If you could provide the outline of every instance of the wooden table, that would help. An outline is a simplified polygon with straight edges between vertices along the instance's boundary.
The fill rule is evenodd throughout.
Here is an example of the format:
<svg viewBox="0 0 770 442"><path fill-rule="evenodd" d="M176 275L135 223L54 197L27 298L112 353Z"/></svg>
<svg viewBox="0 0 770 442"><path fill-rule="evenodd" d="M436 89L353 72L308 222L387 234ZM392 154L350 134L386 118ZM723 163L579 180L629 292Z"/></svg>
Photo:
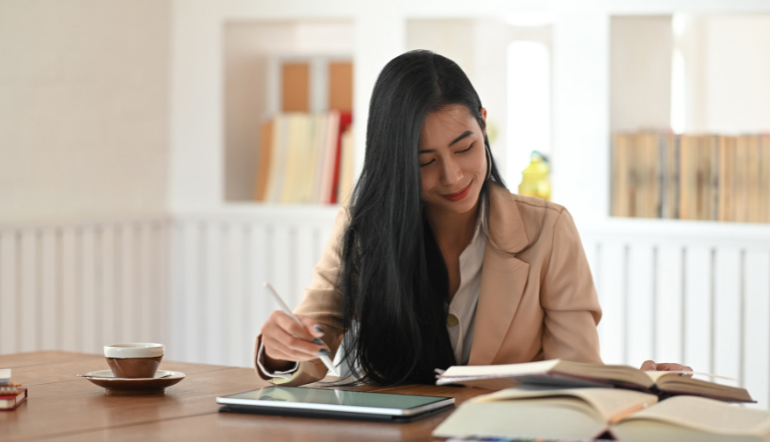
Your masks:
<svg viewBox="0 0 770 442"><path fill-rule="evenodd" d="M163 361L160 369L185 372L186 379L167 389L165 395L143 396L108 396L103 389L75 374L108 368L104 356L63 352L36 352L0 356L0 368L13 368L12 380L29 388L29 400L14 411L0 411L0 442L30 440L75 441L104 440L131 441L189 441L193 440L328 441L430 441L433 429L451 413L447 411L415 422L400 424L218 413L215 397L263 387L268 384L258 378L253 369ZM384 388L366 387L357 389L409 394L450 396L456 398L458 403L488 391L470 388L425 386L404 386Z"/></svg>

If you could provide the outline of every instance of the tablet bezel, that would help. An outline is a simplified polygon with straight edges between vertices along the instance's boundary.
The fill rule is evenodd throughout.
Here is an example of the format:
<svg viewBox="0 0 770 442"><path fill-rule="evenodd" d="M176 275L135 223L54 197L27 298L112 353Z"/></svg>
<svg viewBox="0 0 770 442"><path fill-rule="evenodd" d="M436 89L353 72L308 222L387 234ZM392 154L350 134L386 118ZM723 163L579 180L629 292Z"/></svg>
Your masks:
<svg viewBox="0 0 770 442"><path fill-rule="evenodd" d="M436 396L427 396L408 394L399 394L387 392L367 392L351 391L352 393L363 394L411 396L429 397L437 399L436 401L426 404L410 408L396 408L370 407L354 405L324 404L305 402L284 402L264 401L257 399L247 399L231 397L255 391L269 390L277 387L267 387L216 398L217 403L227 406L231 405L237 407L238 411L244 411L244 407L253 408L256 413L260 410L272 410L276 412L285 411L306 411L312 414L327 412L332 412L336 415L345 414L365 416L410 417L421 415L437 409L445 409L454 405L455 399L450 397ZM305 389L313 389L308 387L282 387L278 388ZM331 389L315 389L319 390L333 390Z"/></svg>

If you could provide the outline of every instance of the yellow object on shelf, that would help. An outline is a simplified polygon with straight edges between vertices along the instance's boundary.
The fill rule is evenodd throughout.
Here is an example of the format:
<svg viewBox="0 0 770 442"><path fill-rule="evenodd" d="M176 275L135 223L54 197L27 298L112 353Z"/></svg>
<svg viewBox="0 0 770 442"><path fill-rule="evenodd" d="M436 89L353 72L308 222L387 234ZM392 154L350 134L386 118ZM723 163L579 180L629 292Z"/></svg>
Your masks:
<svg viewBox="0 0 770 442"><path fill-rule="evenodd" d="M550 200L551 193L550 172L550 167L545 156L534 150L531 155L531 163L526 167L522 173L523 177L518 189L519 195L539 197L546 200Z"/></svg>

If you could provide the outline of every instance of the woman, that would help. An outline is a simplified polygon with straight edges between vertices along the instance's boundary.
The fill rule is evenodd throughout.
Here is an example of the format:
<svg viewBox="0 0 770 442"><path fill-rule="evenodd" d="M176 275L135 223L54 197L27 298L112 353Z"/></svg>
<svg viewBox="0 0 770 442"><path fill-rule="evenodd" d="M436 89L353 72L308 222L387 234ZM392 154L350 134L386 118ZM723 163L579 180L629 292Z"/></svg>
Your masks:
<svg viewBox="0 0 770 442"><path fill-rule="evenodd" d="M344 340L343 355L358 380L380 384L434 383L434 369L461 364L479 365L515 363L557 358L601 364L596 326L602 314L585 254L571 216L559 205L510 193L498 173L486 135L486 112L468 78L453 61L428 51L412 51L395 58L385 66L375 85L371 99L364 167L349 208L341 210L304 300L295 311L304 328L278 310L267 320L257 341L257 371L263 378L287 385L299 385L321 379L326 372L318 354L334 355ZM649 360L643 368L655 369ZM682 369L677 365L656 368Z"/></svg>

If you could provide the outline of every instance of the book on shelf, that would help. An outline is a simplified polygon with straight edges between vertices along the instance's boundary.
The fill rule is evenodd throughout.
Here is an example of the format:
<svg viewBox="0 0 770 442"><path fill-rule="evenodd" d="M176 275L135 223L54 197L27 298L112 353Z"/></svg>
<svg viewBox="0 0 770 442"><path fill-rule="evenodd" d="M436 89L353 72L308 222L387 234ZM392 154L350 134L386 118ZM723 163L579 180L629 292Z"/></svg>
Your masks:
<svg viewBox="0 0 770 442"><path fill-rule="evenodd" d="M660 440L709 442L714 441L770 441L770 411L749 409L709 399L690 396L677 396L660 401L657 396L629 390L590 388L559 389L516 387L470 399L462 404L434 430L433 436L443 438L498 437L544 439L593 440L597 438L622 440L631 442Z"/></svg>
<svg viewBox="0 0 770 442"><path fill-rule="evenodd" d="M747 162L750 158L748 137L744 136L738 136L734 153L735 157L734 166L734 191L733 196L735 199L735 204L734 221L740 222L744 222L748 221L748 176L749 166Z"/></svg>
<svg viewBox="0 0 770 442"><path fill-rule="evenodd" d="M311 139L311 135L308 131L308 114L292 113L288 115L287 144L285 154L285 168L282 175L275 175L283 177L280 196L277 202L284 203L303 202L298 197L298 191L301 186L300 180L303 174L307 173L303 166L307 155L305 150Z"/></svg>
<svg viewBox="0 0 770 442"><path fill-rule="evenodd" d="M280 115L272 120L272 127L270 143L270 154L268 155L269 163L266 167L267 176L264 197L261 201L268 202L276 202L280 193L279 185L283 182L279 178L282 172L285 161L285 155L286 149L285 142L287 131L287 117Z"/></svg>
<svg viewBox="0 0 770 442"><path fill-rule="evenodd" d="M343 147L345 139L352 140L347 134L352 128L351 113L332 111L327 113L305 113L295 112L278 114L274 119L262 125L262 145L259 157L255 190L255 200L264 202L284 204L305 204L310 203L335 204L340 196L340 181L352 177L352 144L346 151Z"/></svg>
<svg viewBox="0 0 770 442"><path fill-rule="evenodd" d="M672 219L679 218L679 156L678 154L679 146L675 138L672 134L667 134L659 138L659 153L661 160L661 184L660 188L661 202L661 218Z"/></svg>
<svg viewBox="0 0 770 442"><path fill-rule="evenodd" d="M613 134L611 144L612 148L611 153L611 174L610 178L612 191L611 194L611 213L615 216L627 217L631 215L628 212L628 205L624 202L629 192L628 188L626 171L628 170L626 163L627 155L626 151L627 147L627 137L620 134Z"/></svg>
<svg viewBox="0 0 770 442"><path fill-rule="evenodd" d="M12 410L16 408L20 405L27 400L27 388L23 387L16 387L10 392L0 391L0 410Z"/></svg>
<svg viewBox="0 0 770 442"><path fill-rule="evenodd" d="M348 205L352 195L354 176L353 172L354 168L354 137L352 127L343 134L342 141L340 167L341 173L339 179L339 188L337 193L339 197L339 204Z"/></svg>
<svg viewBox="0 0 770 442"><path fill-rule="evenodd" d="M332 183L334 171L334 163L336 160L336 145L340 123L340 114L337 112L331 112L328 117L324 134L324 140L322 153L320 156L321 160L317 165L319 168L318 182L316 184L317 188L317 192L315 196L315 201L328 203L332 190Z"/></svg>
<svg viewBox="0 0 770 442"><path fill-rule="evenodd" d="M332 189L330 196L329 196L331 204L336 204L338 200L339 184L341 171L340 167L342 154L342 150L343 136L345 132L351 126L351 115L348 113L340 113L340 124L336 139L336 152L333 168Z"/></svg>
<svg viewBox="0 0 770 442"><path fill-rule="evenodd" d="M770 223L770 135L676 135L669 133L640 132L636 133L617 133L612 135L611 208L612 216L698 220L711 220L762 223Z"/></svg>
<svg viewBox="0 0 770 442"><path fill-rule="evenodd" d="M272 145L272 140L273 120L263 122L261 129L260 148L257 174L255 182L255 200L260 201L265 201L268 182L269 170L269 166L271 161Z"/></svg>
<svg viewBox="0 0 770 442"><path fill-rule="evenodd" d="M754 223L763 221L763 211L762 196L766 199L770 198L770 194L766 194L762 195L761 191L762 180L761 179L761 154L760 137L754 136L750 136L747 141L748 152L746 164L748 169L747 174L747 192L746 196L748 208L746 221Z"/></svg>
<svg viewBox="0 0 770 442"><path fill-rule="evenodd" d="M760 141L759 143L761 150L759 155L762 161L762 166L760 176L761 188L764 193L765 198L761 198L763 210L762 211L763 215L762 217L766 222L770 222L770 134L764 134L760 137Z"/></svg>
<svg viewBox="0 0 770 442"><path fill-rule="evenodd" d="M718 187L719 191L718 202L718 220L723 221L731 221L734 210L735 199L729 197L734 193L733 176L734 166L735 138L731 137L720 137L718 141L719 160L718 171Z"/></svg>
<svg viewBox="0 0 770 442"><path fill-rule="evenodd" d="M680 376L680 372L654 371L644 371L630 366L595 364L554 359L550 360L515 364L480 366L452 366L437 377L436 385L459 384L483 388L500 389L524 384L572 387L599 387L631 389L664 397L679 395L692 395L733 402L755 402L744 388L730 386L684 376Z"/></svg>

